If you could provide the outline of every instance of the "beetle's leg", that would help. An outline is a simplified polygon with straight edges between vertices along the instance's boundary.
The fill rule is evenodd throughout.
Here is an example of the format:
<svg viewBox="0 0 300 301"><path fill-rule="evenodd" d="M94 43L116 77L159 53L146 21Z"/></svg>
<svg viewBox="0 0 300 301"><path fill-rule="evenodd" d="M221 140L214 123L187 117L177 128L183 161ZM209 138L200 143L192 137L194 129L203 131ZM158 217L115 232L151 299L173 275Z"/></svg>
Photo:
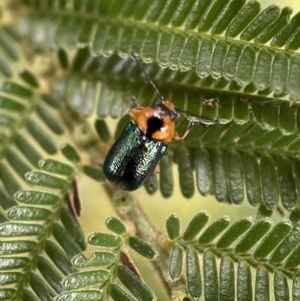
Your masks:
<svg viewBox="0 0 300 301"><path fill-rule="evenodd" d="M156 175L156 174L160 173L160 167L159 163L158 163L155 168L152 174L152 175Z"/></svg>
<svg viewBox="0 0 300 301"><path fill-rule="evenodd" d="M190 120L188 125L183 135L180 137L176 131L174 133L173 139L177 141L181 141L182 140L187 136L189 132L195 125L199 125L200 124L204 126L205 127L209 126L205 124L200 121L197 121L193 120L195 121Z"/></svg>
<svg viewBox="0 0 300 301"><path fill-rule="evenodd" d="M154 169L152 174L148 180L150 187L154 187L154 183L156 183L152 181L154 181L154 176L158 174L160 171L160 167L159 162L155 167L155 169Z"/></svg>

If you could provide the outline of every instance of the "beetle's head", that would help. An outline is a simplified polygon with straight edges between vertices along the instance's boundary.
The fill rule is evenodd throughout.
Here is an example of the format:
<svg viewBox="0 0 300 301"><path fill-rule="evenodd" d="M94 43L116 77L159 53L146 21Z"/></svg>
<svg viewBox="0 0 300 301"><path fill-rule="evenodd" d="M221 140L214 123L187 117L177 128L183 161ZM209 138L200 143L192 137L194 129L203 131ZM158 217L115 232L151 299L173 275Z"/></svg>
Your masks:
<svg viewBox="0 0 300 301"><path fill-rule="evenodd" d="M153 101L152 107L159 112L160 115L165 116L169 116L171 120L174 120L178 115L176 109L174 105L171 101L158 99Z"/></svg>

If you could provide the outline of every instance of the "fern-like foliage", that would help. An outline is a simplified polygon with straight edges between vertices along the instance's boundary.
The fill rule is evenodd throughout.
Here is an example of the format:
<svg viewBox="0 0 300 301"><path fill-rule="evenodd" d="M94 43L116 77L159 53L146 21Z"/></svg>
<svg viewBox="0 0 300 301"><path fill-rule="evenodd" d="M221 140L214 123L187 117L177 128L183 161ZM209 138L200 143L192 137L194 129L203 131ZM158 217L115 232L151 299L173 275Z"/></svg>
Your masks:
<svg viewBox="0 0 300 301"><path fill-rule="evenodd" d="M299 100L298 79L299 57L291 53L299 48L297 31L299 14L290 19L291 10L287 8L281 9L273 4L262 11L259 2L242 0L220 1L196 1L187 4L183 1L173 1L161 3L161 1L127 1L120 5L117 0L112 2L102 1L71 2L50 1L34 2L26 1L34 10L22 26L35 41L51 48L66 47L72 48L90 46L93 55L109 55L118 52L120 56L128 56L131 51L138 53L145 62L157 61L160 67L190 72L196 86L214 87L215 89L249 93L257 92L264 96L275 95L280 98L289 94L289 99L296 102ZM284 51L277 51L279 47L284 47Z"/></svg>
<svg viewBox="0 0 300 301"><path fill-rule="evenodd" d="M201 212L192 219L184 233L180 236L180 221L177 215L171 215L167 220L167 230L169 238L174 242L170 258L169 271L171 279L175 281L181 278L185 267L187 290L192 299L198 299L204 296L205 300L222 300L237 293L237 300L247 299L252 300L271 300L295 298L299 292L299 280L297 267L299 258L298 249L299 224L292 226L291 222L283 221L274 226L269 219L263 219L254 223L247 218L242 218L231 226L228 217L223 217L217 220L204 230L209 218L207 212ZM203 254L203 262L199 263L198 254Z"/></svg>
<svg viewBox="0 0 300 301"><path fill-rule="evenodd" d="M299 12L291 18L292 9L272 5L263 9L258 1L234 0L172 0L168 1L154 0L107 1L103 0L21 0L0 4L4 17L0 22L0 300L154 300L155 296L149 286L143 282L135 265L127 254L127 246L151 261L162 280L170 298L217 300L297 300L299 296L299 208L300 178L298 108L300 71ZM256 222L244 217L232 225L227 217L221 217L204 230L209 218L205 211L196 215L181 236L179 216L172 214L167 221L168 238L151 226L143 212L128 194L116 191L105 179L101 167L107 149L118 136L130 118L126 114L133 105L150 105L157 96L151 85L142 77L140 67L130 56L132 51L141 59L147 72L165 98L173 101L180 115L175 126L180 134L184 131L189 120L200 120L206 127L196 126L182 143L170 143L167 156L161 159L159 180L153 177L144 185L151 195L159 189L164 197L171 197L174 189L173 164L177 165L180 187L184 198L191 198L197 189L202 196L213 194L217 201L239 205L246 199L251 205L259 207ZM121 220L131 221L130 227L116 217L107 218L105 226L115 234L94 233L87 238L89 245L96 249L92 258L85 258L82 252L87 246L76 217L81 211L75 179L80 172L103 184ZM273 226L268 217L279 205L291 212L289 221L283 221ZM55 157L66 131L73 140L76 148L64 143L60 150L69 163ZM120 119L115 134L111 134L105 120L107 116ZM19 19L16 27L7 25L10 21ZM99 137L89 128L91 119ZM79 157L78 151L84 152L84 161Z"/></svg>
<svg viewBox="0 0 300 301"><path fill-rule="evenodd" d="M71 186L76 171L72 166L49 159L39 161L42 171L30 172L26 174L26 181L38 188L43 186L47 189L34 189L18 191L14 196L19 205L7 209L7 221L1 224L0 228L1 244L0 264L1 268L1 286L0 293L3 300L46 300L53 300L56 294L62 291L62 276L75 271L70 262L71 258L85 249L85 238L76 220L66 205L65 193Z"/></svg>
<svg viewBox="0 0 300 301"><path fill-rule="evenodd" d="M19 43L21 38L14 29L1 24L0 55L1 74L0 81L0 133L1 139L0 162L0 215L1 219L0 232L1 241L0 246L0 300L52 300L55 295L62 290L61 282L63 275L75 271L71 264L69 259L85 248L85 239L78 224L66 206L65 195L66 191L72 187L72 182L76 173L76 168L50 159L42 160L45 154L53 154L57 152L57 144L54 137L61 135L64 131L63 125L57 120L58 116L53 108L61 107L59 103L48 94L41 92L38 80L29 70L25 69L21 61L23 57ZM43 191L31 189L19 190L28 186L25 182L39 186L44 184L48 187L49 191ZM29 172L35 167L39 167L46 172ZM60 174L60 178L50 174L54 172Z"/></svg>
<svg viewBox="0 0 300 301"><path fill-rule="evenodd" d="M207 300L222 300L237 295L237 300L244 299L271 300L283 297L287 300L297 297L299 290L299 280L297 267L299 263L298 247L299 231L299 223L293 226L290 222L284 221L273 226L270 219L263 219L254 223L248 218L242 218L230 226L230 221L228 217L221 217L205 229L210 217L206 212L199 212L190 222L184 233L180 236L180 220L178 216L173 214L167 219L166 226L170 241L169 274L171 281L179 283L185 277L186 289L180 293L197 300L203 297ZM121 259L116 256L117 252L112 253L107 251L107 247L121 250L124 241L146 258L153 259L155 252L148 244L134 237L125 238L126 231L124 226L117 218L109 218L106 225L117 234L122 235L125 241L119 236L102 233L94 233L87 239L90 244L99 248L92 257L87 259L80 255L73 259L73 265L81 270L67 277L63 282L66 292L61 293L55 300L69 300L73 295L79 300L87 299L98 300L102 295L110 294L113 300L134 300L133 296L138 300L153 300L154 296L140 279L136 271L127 260L123 260L124 265L119 265ZM199 254L203 254L203 262L199 262ZM102 292L94 290L98 286L102 287Z"/></svg>
<svg viewBox="0 0 300 301"><path fill-rule="evenodd" d="M106 222L107 227L116 234L115 235L104 233L94 233L88 237L88 243L93 246L96 246L99 250L94 253L91 258L86 258L80 254L72 259L72 263L79 271L70 275L64 279L62 284L66 291L62 293L54 300L69 300L74 297L77 300L95 300L106 299L110 296L114 300L135 300L134 297L138 300L156 300L155 296L149 287L142 281L138 272L128 256L122 249L126 243L130 245L141 254L149 259L155 258L155 252L152 247L148 244L135 237L131 237L126 238L127 233L125 225L118 219L114 217L109 217Z"/></svg>

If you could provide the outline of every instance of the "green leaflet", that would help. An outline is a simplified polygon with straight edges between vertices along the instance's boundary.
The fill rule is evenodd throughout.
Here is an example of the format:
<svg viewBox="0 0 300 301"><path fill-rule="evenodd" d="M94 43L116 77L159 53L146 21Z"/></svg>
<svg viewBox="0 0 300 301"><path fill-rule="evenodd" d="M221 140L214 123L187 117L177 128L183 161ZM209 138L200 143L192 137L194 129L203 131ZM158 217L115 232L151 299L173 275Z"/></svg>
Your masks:
<svg viewBox="0 0 300 301"><path fill-rule="evenodd" d="M168 235L169 239L173 240L178 238L178 237L180 233L180 219L177 215L173 214L169 216L166 222L166 228Z"/></svg>

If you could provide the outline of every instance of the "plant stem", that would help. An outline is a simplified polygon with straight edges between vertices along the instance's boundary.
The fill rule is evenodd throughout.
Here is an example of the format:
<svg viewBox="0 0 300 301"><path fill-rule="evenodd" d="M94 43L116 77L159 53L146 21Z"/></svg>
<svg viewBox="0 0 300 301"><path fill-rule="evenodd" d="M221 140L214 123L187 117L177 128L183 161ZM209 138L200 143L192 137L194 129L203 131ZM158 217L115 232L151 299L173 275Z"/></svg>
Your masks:
<svg viewBox="0 0 300 301"><path fill-rule="evenodd" d="M155 228L149 220L148 217L130 193L121 190L117 191L110 184L106 185L106 189L110 196L114 207L116 211L124 221L128 220L131 224L133 223L136 231L135 235L149 243L157 251L158 255L151 263L161 279L167 293L171 300L177 300L179 294L181 296L186 294L185 283L183 279L175 282L171 282L169 276L168 271L169 255L171 246L167 242L167 237Z"/></svg>

